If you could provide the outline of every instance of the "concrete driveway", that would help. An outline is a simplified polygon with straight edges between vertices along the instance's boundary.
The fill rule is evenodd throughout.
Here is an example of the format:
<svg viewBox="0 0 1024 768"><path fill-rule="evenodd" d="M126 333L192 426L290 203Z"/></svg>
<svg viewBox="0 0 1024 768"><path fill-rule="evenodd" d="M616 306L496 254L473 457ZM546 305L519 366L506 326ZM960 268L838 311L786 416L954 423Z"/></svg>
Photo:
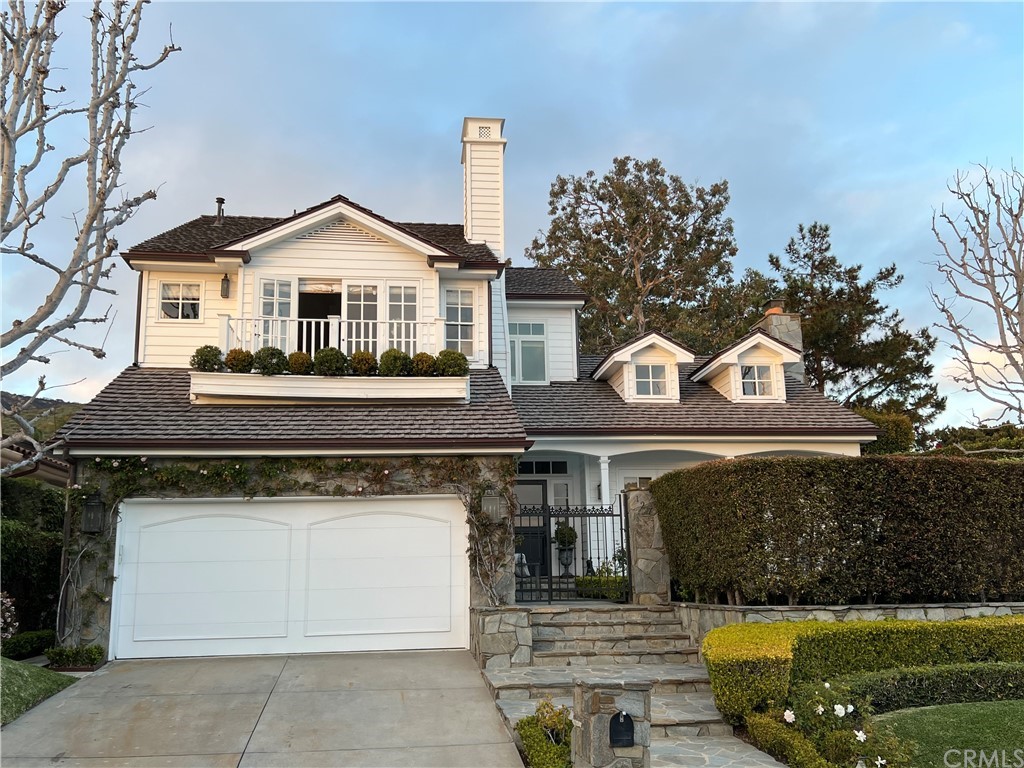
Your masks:
<svg viewBox="0 0 1024 768"><path fill-rule="evenodd" d="M210 766L259 768L273 766L409 766L522 768L522 763L471 656L466 650L126 661L111 662L2 729L0 756L4 768L56 766L130 766L137 768Z"/></svg>

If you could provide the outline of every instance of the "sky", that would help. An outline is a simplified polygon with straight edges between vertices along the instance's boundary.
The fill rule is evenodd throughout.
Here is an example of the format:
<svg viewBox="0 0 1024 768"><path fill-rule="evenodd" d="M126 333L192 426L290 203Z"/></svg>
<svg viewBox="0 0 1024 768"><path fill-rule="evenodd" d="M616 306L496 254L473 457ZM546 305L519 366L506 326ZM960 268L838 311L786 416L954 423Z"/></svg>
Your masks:
<svg viewBox="0 0 1024 768"><path fill-rule="evenodd" d="M617 156L654 157L690 184L728 180L738 247L736 267L767 269L767 254L782 252L799 223L829 223L834 251L843 263L863 263L867 274L895 261L906 279L882 298L917 329L939 320L927 290L938 283L932 211L953 203L947 187L957 171L982 162L999 169L1024 163L1024 3L742 3L215 3L158 1L147 8L139 58L154 55L170 37L183 50L139 80L147 89L135 124L147 126L126 149L122 179L127 194L155 188L159 194L117 233L124 248L215 208L214 197L224 196L229 215L287 215L340 193L393 220L461 223L460 130L464 116L505 117L506 254L523 266L525 246L548 225L548 191L555 176L607 171ZM26 393L45 372L53 397L86 401L132 361L136 277L122 262L109 280L118 297L96 296L93 307L115 315L108 328L81 330L81 337L105 338L106 358L54 348L50 366L28 365L3 381L3 389ZM73 1L61 18L60 64L72 98L83 87L88 41L87 4ZM3 258L2 325L29 314L49 289L44 273ZM940 424L961 424L987 407L943 377L941 390L951 398ZM80 186L63 194L44 244L58 252L68 236ZM54 137L58 148L74 147L81 137L68 128ZM949 368L946 352L934 355L938 375Z"/></svg>

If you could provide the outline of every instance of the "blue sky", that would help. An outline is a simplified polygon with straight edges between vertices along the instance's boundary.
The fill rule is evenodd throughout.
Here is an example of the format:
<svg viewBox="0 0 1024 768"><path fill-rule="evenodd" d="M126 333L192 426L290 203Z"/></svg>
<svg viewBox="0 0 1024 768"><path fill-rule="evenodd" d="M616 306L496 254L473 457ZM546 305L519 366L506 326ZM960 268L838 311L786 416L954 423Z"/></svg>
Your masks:
<svg viewBox="0 0 1024 768"><path fill-rule="evenodd" d="M896 261L907 279L885 299L918 327L938 319L927 295L937 248L929 228L933 209L951 200L945 186L956 171L982 161L999 168L1021 163L1024 152L1024 8L1021 3L486 3L156 3L149 7L143 50L158 50L170 28L182 51L150 75L141 122L153 127L132 141L124 166L128 192L159 185L159 195L120 231L119 242L127 246L202 213L213 213L215 196L225 196L229 214L283 215L341 193L395 220L461 221L460 126L465 115L506 117L506 249L518 265L530 239L547 225L548 188L555 175L607 170L615 156L659 157L670 171L692 182L730 181L740 267L765 267L768 252L780 253L800 222L823 221L832 226L834 249L841 259L874 268ZM103 362L75 352L60 352L46 371L51 385L86 380L53 392L54 397L87 399L131 361L135 280L122 264L112 282L120 292ZM66 75L73 88L82 71L73 58L84 51L86 5L73 2L63 19ZM28 312L27 278L19 266L4 263L3 325ZM978 401L956 395L943 422L959 423ZM3 387L26 391L42 369L25 367Z"/></svg>

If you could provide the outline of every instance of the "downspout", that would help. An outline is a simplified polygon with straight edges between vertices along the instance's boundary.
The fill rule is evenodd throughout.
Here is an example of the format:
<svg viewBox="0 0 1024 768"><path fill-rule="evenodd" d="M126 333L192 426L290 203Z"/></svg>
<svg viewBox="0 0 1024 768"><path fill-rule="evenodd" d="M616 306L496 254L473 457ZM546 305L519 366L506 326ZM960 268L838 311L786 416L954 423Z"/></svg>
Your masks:
<svg viewBox="0 0 1024 768"><path fill-rule="evenodd" d="M133 365L137 367L139 363L141 324L142 296L143 288L143 274L140 270L138 277L136 312L135 326L134 347Z"/></svg>

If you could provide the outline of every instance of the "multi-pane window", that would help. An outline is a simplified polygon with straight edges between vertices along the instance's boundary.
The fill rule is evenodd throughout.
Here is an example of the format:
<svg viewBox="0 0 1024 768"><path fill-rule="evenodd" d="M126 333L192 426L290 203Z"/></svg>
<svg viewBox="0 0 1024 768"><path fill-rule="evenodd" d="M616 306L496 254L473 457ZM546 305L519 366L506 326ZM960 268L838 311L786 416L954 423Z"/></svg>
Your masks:
<svg viewBox="0 0 1024 768"><path fill-rule="evenodd" d="M201 283L161 283L161 293L160 316L163 319L188 320L198 320L200 316L200 305Z"/></svg>
<svg viewBox="0 0 1024 768"><path fill-rule="evenodd" d="M662 364L635 364L636 396L667 396L667 383L666 366Z"/></svg>
<svg viewBox="0 0 1024 768"><path fill-rule="evenodd" d="M542 383L546 381L545 325L541 323L514 322L509 324L511 363L511 374L513 383Z"/></svg>
<svg viewBox="0 0 1024 768"><path fill-rule="evenodd" d="M566 461L520 461L518 464L518 475L563 475L568 474L568 466Z"/></svg>
<svg viewBox="0 0 1024 768"><path fill-rule="evenodd" d="M773 396L772 375L772 369L770 365L743 365L741 369L742 392L744 396L756 396L769 397Z"/></svg>
<svg viewBox="0 0 1024 768"><path fill-rule="evenodd" d="M637 476L627 476L623 478L623 485L625 490L636 489L640 489L647 490L653 477Z"/></svg>
<svg viewBox="0 0 1024 768"><path fill-rule="evenodd" d="M445 302L445 348L457 350L469 357L473 356L474 312L474 292L470 289L446 289Z"/></svg>
<svg viewBox="0 0 1024 768"><path fill-rule="evenodd" d="M284 350L288 348L289 333L288 322L292 312L292 282L285 280L263 279L261 283L260 293L261 325L260 346L272 346Z"/></svg>
<svg viewBox="0 0 1024 768"><path fill-rule="evenodd" d="M363 285L349 284L346 293L346 337L348 341L347 353L351 355L355 350L367 350L376 355L377 351L378 289L376 285Z"/></svg>
<svg viewBox="0 0 1024 768"><path fill-rule="evenodd" d="M389 286L388 291L388 341L389 347L399 349L411 355L416 353L416 335L417 303L416 288L409 286Z"/></svg>

